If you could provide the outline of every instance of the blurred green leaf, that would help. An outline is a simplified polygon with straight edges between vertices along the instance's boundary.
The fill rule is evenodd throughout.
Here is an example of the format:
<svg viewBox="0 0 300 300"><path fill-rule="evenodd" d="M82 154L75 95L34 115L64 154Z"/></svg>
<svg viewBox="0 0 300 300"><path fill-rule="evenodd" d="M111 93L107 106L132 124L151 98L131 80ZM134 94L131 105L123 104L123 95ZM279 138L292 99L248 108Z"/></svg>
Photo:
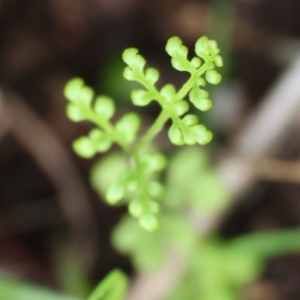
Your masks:
<svg viewBox="0 0 300 300"><path fill-rule="evenodd" d="M284 229L272 231L260 232L250 234L236 238L227 244L230 251L241 253L251 253L251 255L260 259L267 259L276 256L295 251L300 251L300 229Z"/></svg>
<svg viewBox="0 0 300 300"><path fill-rule="evenodd" d="M128 286L128 281L127 277L121 270L115 269L108 274L98 285L92 293L88 298L87 300L124 300L127 292Z"/></svg>
<svg viewBox="0 0 300 300"><path fill-rule="evenodd" d="M58 293L45 288L34 285L29 283L21 282L11 279L0 277L0 293L1 299L6 300L79 300L79 298L74 297Z"/></svg>
<svg viewBox="0 0 300 300"><path fill-rule="evenodd" d="M207 214L220 211L227 206L230 196L228 192L217 173L210 164L206 153L200 147L184 147L173 156L170 159L167 170L166 183L166 194L164 203L168 206L179 209L180 206L183 209L186 205L190 205L195 209L203 214Z"/></svg>

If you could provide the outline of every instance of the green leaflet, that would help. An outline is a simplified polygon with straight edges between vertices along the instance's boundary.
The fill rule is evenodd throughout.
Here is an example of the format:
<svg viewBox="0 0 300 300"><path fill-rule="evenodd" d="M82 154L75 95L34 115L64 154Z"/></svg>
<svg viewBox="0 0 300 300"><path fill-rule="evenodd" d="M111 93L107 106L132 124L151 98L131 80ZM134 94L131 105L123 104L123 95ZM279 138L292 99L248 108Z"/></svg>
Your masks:
<svg viewBox="0 0 300 300"><path fill-rule="evenodd" d="M115 106L113 100L109 97L104 96L100 96L95 100L95 104L94 109L95 109L95 113L103 118L108 120L114 115L115 111Z"/></svg>

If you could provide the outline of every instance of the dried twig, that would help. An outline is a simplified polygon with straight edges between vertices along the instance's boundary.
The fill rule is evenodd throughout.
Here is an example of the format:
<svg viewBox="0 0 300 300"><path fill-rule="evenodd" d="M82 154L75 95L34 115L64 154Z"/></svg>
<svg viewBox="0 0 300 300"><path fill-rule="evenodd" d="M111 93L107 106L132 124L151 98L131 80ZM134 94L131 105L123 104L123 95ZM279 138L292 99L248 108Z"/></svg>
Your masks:
<svg viewBox="0 0 300 300"><path fill-rule="evenodd" d="M71 235L71 240L82 260L82 267L90 268L94 258L95 247L93 216L92 210L89 204L88 196L83 183L77 170L68 154L55 134L48 125L37 116L21 97L13 93L7 93L2 91L0 98L0 115L6 117L0 122L5 122L5 125L9 131L28 152L48 177L51 181L58 194L58 200L66 220L70 227Z"/></svg>

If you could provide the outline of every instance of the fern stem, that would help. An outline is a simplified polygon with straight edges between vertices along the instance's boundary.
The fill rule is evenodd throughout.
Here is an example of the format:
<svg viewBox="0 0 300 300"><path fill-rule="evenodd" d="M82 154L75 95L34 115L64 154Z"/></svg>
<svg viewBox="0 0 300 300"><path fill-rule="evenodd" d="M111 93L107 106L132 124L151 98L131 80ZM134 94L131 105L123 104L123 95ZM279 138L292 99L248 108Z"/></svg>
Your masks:
<svg viewBox="0 0 300 300"><path fill-rule="evenodd" d="M210 62L210 60L205 62L194 74L192 74L188 80L181 88L177 93L175 97L175 102L176 102L183 99L188 93L196 82L198 78L200 78L202 74L203 74L208 70L208 66L210 65L213 60L213 58Z"/></svg>
<svg viewBox="0 0 300 300"><path fill-rule="evenodd" d="M137 152L147 144L150 143L161 130L163 127L165 123L170 117L170 115L167 109L163 109L160 114L157 118L156 120L146 133L139 141L134 147L131 152L132 153L133 153Z"/></svg>

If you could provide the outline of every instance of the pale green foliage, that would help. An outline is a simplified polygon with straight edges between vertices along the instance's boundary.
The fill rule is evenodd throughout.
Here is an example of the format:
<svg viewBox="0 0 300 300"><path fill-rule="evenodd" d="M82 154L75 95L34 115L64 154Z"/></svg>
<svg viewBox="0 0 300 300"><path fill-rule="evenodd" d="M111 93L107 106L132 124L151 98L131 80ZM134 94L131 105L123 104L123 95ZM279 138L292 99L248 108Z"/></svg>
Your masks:
<svg viewBox="0 0 300 300"><path fill-rule="evenodd" d="M215 66L222 66L222 62L216 42L203 37L196 42L195 49L197 55L190 62L187 57L187 49L178 37L173 37L168 40L166 47L167 53L172 57L171 63L176 70L189 72L191 76L178 92L172 84L166 84L159 91L155 85L159 78L159 71L153 68L144 69L146 61L135 48L126 49L123 53L122 57L127 66L124 71L124 76L127 80L136 81L142 85L144 89L134 90L131 95L133 104L139 106L145 106L155 99L161 107L161 112L154 123L143 137L137 138L140 125L140 117L134 113L128 113L115 122L110 121L114 118L115 106L113 101L110 97L102 95L95 98L93 90L84 84L83 79L77 78L70 80L65 88L64 93L69 102L67 109L67 115L73 122L88 121L94 123L97 127L92 129L87 135L81 137L74 141L73 146L76 153L84 158L91 158L97 153L102 153L108 151L114 143L118 144L125 153L124 164L128 166L120 171L116 177L101 191L109 204L114 205L123 201L127 201L130 214L138 219L141 226L150 231L155 230L158 226L158 215L160 208L158 201L164 196L164 189L159 180L159 173L165 168L166 160L160 152L148 150L151 142L169 118L172 122L168 134L171 142L176 145L207 144L212 138L212 134L204 125L200 124L197 117L189 112L191 102L198 110L207 111L212 105L208 92L203 89L206 81L215 84L220 82L221 76L214 70ZM110 172L109 168L100 168L106 172ZM189 97L190 102L184 98ZM103 177L97 171L98 176Z"/></svg>
<svg viewBox="0 0 300 300"><path fill-rule="evenodd" d="M75 297L68 295L60 294L52 291L48 289L33 285L34 284L19 282L15 280L0 277L0 285L1 299L10 300L82 300L82 298ZM128 281L127 277L121 270L115 269L108 274L96 287L87 300L124 300L128 289Z"/></svg>
<svg viewBox="0 0 300 300"><path fill-rule="evenodd" d="M207 154L197 147L186 147L179 151L170 159L166 173L166 192L164 200L164 205L169 208L180 210L184 210L187 206L191 207L194 211L199 212L203 215L207 215L221 211L228 206L230 195L227 189L226 189L217 172L211 165Z"/></svg>
<svg viewBox="0 0 300 300"><path fill-rule="evenodd" d="M87 300L123 300L125 297L127 292L128 286L128 281L127 277L121 270L115 269L108 274L98 285L94 290L92 294L89 296Z"/></svg>
<svg viewBox="0 0 300 300"><path fill-rule="evenodd" d="M112 239L114 247L119 251L130 256L137 271L144 273L152 272L162 267L168 258L170 247L173 247L186 255L190 255L198 239L198 236L191 225L181 213L167 212L163 209L161 219L159 230L150 233L146 232L139 226L137 226L133 219L126 215L117 226L114 231Z"/></svg>
<svg viewBox="0 0 300 300"><path fill-rule="evenodd" d="M34 285L30 283L20 282L16 280L5 278L4 279L3 274L0 278L0 291L1 299L10 300L68 300L81 300L79 298L67 295L57 293L50 290L49 289Z"/></svg>
<svg viewBox="0 0 300 300"><path fill-rule="evenodd" d="M202 240L195 246L194 255L190 257L185 276L180 285L174 290L172 295L167 300L195 299L208 300L217 300L221 299L228 300L241 300L240 289L260 276L263 270L263 262L272 257L293 251L299 251L300 247L300 233L299 229L290 229L271 232L263 232L246 235L242 237L238 237L228 241L224 241L213 239Z"/></svg>
<svg viewBox="0 0 300 300"><path fill-rule="evenodd" d="M91 180L94 187L101 195L104 195L108 203L113 204L117 204L121 199L129 203L128 208L131 215L139 219L139 223L147 230L152 231L158 227L157 214L159 213L160 207L156 200L161 199L164 193L164 189L162 185L158 180L158 174L166 166L166 159L161 153L153 151L140 152L136 159L138 165L131 168L126 168L127 160L125 156L120 153L113 153L108 155L96 164L92 170L91 175Z"/></svg>
<svg viewBox="0 0 300 300"><path fill-rule="evenodd" d="M166 175L165 193L164 200L161 205L160 220L160 230L150 234L145 233L132 219L126 216L121 221L114 230L113 237L113 244L119 251L130 256L137 270L144 272L154 271L166 261L170 245L186 255L193 253L195 248L196 243L199 237L184 213L188 208L193 210L195 213L208 214L215 213L225 208L228 204L229 196L218 175L210 165L206 154L197 147L184 147L169 159ZM101 165L94 167L94 173Z"/></svg>

